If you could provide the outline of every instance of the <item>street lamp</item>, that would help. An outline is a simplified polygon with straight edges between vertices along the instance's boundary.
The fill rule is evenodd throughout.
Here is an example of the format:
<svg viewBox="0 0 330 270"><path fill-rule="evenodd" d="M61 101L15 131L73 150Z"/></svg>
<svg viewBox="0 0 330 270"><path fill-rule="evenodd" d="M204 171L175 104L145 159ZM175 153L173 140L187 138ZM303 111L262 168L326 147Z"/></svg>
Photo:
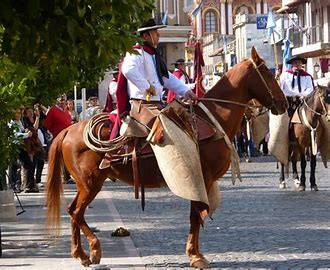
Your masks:
<svg viewBox="0 0 330 270"><path fill-rule="evenodd" d="M315 74L316 72L317 74L320 70L320 65L317 63L315 63L313 67L314 67Z"/></svg>

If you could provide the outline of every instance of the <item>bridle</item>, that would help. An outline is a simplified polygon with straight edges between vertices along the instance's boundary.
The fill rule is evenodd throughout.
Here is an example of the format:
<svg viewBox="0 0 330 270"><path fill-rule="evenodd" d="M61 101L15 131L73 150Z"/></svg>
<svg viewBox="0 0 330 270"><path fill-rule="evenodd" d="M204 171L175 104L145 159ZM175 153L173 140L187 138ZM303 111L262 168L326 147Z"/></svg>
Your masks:
<svg viewBox="0 0 330 270"><path fill-rule="evenodd" d="M254 62L252 58L249 58L261 80L265 86L272 100L272 104L270 108L268 109L272 109L275 105L275 99L273 94L270 88L264 78L259 69L261 66L265 64L263 60L258 66L255 62ZM212 101L223 103L226 103L233 104L247 108L251 108L249 109L264 107L262 106L253 106L246 104L234 101L220 99L212 98L199 98L199 100Z"/></svg>
<svg viewBox="0 0 330 270"><path fill-rule="evenodd" d="M270 108L270 109L274 107L275 105L275 99L271 89L270 88L262 75L259 69L261 66L265 64L263 60L258 66L251 57L250 59L249 57L250 62L253 64L254 68L259 76L261 80L265 86L272 100L272 104Z"/></svg>
<svg viewBox="0 0 330 270"><path fill-rule="evenodd" d="M328 117L329 114L328 114L324 100L324 97L319 93L317 94L320 100L321 106L322 104L323 112L325 113L320 113L316 111L309 106L306 101L306 99L304 99L304 103L307 108L311 111L320 116L323 116Z"/></svg>

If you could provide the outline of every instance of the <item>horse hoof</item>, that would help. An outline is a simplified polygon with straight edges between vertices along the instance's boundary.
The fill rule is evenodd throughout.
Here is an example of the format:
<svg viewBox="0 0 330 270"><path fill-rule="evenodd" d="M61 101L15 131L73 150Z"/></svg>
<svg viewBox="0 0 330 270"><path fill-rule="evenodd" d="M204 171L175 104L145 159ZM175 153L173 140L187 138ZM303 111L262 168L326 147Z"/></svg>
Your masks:
<svg viewBox="0 0 330 270"><path fill-rule="evenodd" d="M245 161L246 163L250 163L252 161L248 158L246 158Z"/></svg>
<svg viewBox="0 0 330 270"><path fill-rule="evenodd" d="M311 189L311 191L319 191L318 186L312 186Z"/></svg>
<svg viewBox="0 0 330 270"><path fill-rule="evenodd" d="M95 252L91 252L90 255L89 261L90 260L92 264L99 264L101 259L101 257L99 253L100 252L93 251Z"/></svg>
<svg viewBox="0 0 330 270"><path fill-rule="evenodd" d="M80 263L85 267L87 267L92 264L92 263L89 258L87 259L80 259Z"/></svg>
<svg viewBox="0 0 330 270"><path fill-rule="evenodd" d="M205 268L209 268L210 266L209 267L209 263L204 257L200 257L198 258L192 259L190 263L190 266L196 268L202 269Z"/></svg>
<svg viewBox="0 0 330 270"><path fill-rule="evenodd" d="M304 186L299 186L298 189L298 191L305 191L306 187Z"/></svg>
<svg viewBox="0 0 330 270"><path fill-rule="evenodd" d="M287 186L285 181L282 181L279 185L280 190L281 189L285 189Z"/></svg>
<svg viewBox="0 0 330 270"><path fill-rule="evenodd" d="M298 179L294 179L294 184L296 187L300 187L300 180Z"/></svg>

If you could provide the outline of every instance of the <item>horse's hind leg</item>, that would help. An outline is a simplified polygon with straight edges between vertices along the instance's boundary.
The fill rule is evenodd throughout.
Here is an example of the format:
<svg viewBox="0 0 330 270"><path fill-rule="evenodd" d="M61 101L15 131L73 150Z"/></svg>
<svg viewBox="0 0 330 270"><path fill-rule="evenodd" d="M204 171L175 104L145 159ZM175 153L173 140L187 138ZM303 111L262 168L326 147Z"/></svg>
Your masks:
<svg viewBox="0 0 330 270"><path fill-rule="evenodd" d="M67 211L70 214L71 218L70 217L72 232L71 253L73 257L79 259L83 265L89 265L90 263L88 255L83 250L81 245L81 241L80 230L73 217L72 216L72 212L73 214L76 209L77 201L79 194L78 192L70 205L68 206Z"/></svg>
<svg viewBox="0 0 330 270"><path fill-rule="evenodd" d="M318 191L318 188L316 184L315 172L316 168L316 157L315 155L311 155L310 161L310 165L311 169L310 172L310 180L311 190Z"/></svg>
<svg viewBox="0 0 330 270"><path fill-rule="evenodd" d="M197 268L205 268L209 267L209 263L199 251L199 235L200 225L203 224L203 220L202 220L197 202L191 202L190 219L190 229L186 247L186 254L189 256L190 260L190 266Z"/></svg>

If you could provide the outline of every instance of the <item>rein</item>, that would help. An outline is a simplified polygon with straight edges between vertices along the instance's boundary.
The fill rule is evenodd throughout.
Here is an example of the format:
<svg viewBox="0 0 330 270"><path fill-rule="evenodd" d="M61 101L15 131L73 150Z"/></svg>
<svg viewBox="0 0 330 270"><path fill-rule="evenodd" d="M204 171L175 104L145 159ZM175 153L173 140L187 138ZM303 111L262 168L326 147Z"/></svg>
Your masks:
<svg viewBox="0 0 330 270"><path fill-rule="evenodd" d="M320 99L321 104L323 108L324 114L318 112L313 109L307 104L306 99L304 99L304 103L309 110L320 116L328 116L328 115L325 104L324 103L324 99L322 99L321 94L318 94L318 96Z"/></svg>
<svg viewBox="0 0 330 270"><path fill-rule="evenodd" d="M261 108L264 106L250 105L242 103L229 100L226 100L214 98L202 98L204 97L200 98L197 100L204 101L212 101L221 103L225 103L232 104L240 106L251 109L256 108Z"/></svg>
<svg viewBox="0 0 330 270"><path fill-rule="evenodd" d="M272 104L271 108L275 106L274 97L271 90L268 85L261 73L260 73L259 69L263 64L264 66L264 62L262 62L258 65L252 60L254 59L249 58L250 62L253 64L254 68L258 74L261 80L265 86L272 100ZM220 99L212 98L199 98L199 100L204 101L213 101L221 103L225 103L232 104L240 106L251 109L256 108L261 108L264 106L253 106L246 104L234 101Z"/></svg>
<svg viewBox="0 0 330 270"><path fill-rule="evenodd" d="M309 122L307 118L306 112L304 107L302 107L301 114L302 118L302 122L310 129L311 135L311 142L312 154L315 155L317 154L317 149L316 134L316 130L319 122L318 122L316 127L314 128ZM317 93L317 94L320 99L321 104L323 108L324 114L318 112L313 109L307 104L306 99L304 99L304 104L306 107L308 109L316 114L316 115L321 116L327 116L328 114L322 98L321 94Z"/></svg>

